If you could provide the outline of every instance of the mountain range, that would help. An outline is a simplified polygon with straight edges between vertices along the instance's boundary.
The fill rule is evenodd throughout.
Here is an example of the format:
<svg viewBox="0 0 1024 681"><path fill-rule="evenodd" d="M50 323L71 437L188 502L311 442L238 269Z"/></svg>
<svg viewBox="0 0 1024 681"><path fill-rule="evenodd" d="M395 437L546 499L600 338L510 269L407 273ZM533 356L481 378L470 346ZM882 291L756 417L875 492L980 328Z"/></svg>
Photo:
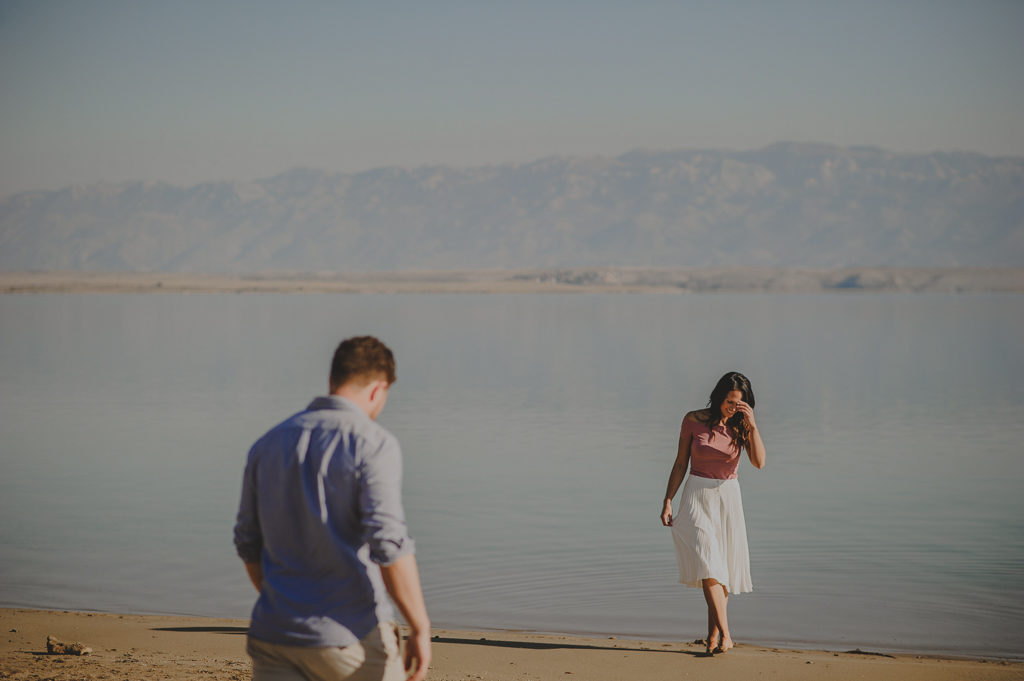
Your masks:
<svg viewBox="0 0 1024 681"><path fill-rule="evenodd" d="M750 151L701 150L635 151L616 157L549 157L529 163L466 168L439 166L379 169L352 174L300 168L257 181L203 183L188 187L159 183L107 183L12 195L0 202L0 269L7 271L73 270L160 272L324 272L617 266L634 267L746 266L832 268L845 267L1024 266L1024 159L959 152L908 154L867 147L781 143Z"/></svg>

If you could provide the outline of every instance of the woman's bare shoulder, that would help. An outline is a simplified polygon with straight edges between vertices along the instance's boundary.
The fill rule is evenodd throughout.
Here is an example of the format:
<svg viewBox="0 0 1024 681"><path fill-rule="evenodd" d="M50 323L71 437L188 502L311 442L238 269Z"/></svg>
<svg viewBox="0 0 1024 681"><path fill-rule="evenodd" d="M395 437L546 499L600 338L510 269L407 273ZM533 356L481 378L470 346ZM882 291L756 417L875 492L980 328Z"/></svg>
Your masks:
<svg viewBox="0 0 1024 681"><path fill-rule="evenodd" d="M706 423L709 416L709 411L707 408L688 412L684 415L684 422L687 421L702 423Z"/></svg>

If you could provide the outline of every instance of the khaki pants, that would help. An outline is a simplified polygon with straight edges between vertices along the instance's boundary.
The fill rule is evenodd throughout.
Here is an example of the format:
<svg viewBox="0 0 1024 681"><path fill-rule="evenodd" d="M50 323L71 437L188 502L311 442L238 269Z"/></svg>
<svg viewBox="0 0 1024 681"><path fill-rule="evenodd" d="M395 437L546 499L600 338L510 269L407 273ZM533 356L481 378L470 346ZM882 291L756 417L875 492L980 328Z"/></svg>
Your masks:
<svg viewBox="0 0 1024 681"><path fill-rule="evenodd" d="M358 643L345 647L329 647L309 648L268 643L249 637L247 641L247 650L253 662L253 681L404 681L405 675L399 649L398 627L390 623L381 623Z"/></svg>

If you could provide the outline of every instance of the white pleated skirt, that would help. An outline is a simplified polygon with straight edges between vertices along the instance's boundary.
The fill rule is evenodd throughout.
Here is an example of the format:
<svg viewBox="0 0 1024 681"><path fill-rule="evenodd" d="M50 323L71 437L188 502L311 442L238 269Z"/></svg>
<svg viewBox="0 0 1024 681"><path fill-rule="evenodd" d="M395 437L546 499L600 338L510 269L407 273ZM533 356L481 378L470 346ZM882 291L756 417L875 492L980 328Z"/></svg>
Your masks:
<svg viewBox="0 0 1024 681"><path fill-rule="evenodd" d="M725 586L731 595L752 591L747 540L740 490L737 479L712 479L688 475L683 489L681 502L672 522L672 531L680 577L679 582L691 587L700 587L702 579L713 578Z"/></svg>

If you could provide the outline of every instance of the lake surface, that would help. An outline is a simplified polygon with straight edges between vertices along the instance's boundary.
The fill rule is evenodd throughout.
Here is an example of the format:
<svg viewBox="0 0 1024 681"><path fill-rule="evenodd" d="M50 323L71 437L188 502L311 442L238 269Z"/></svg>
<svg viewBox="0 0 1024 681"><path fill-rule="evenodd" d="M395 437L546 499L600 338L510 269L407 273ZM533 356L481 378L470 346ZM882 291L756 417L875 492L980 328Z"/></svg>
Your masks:
<svg viewBox="0 0 1024 681"><path fill-rule="evenodd" d="M383 296L361 295L168 295L0 295L0 604L7 606L246 617L255 597L232 547L232 529L245 454L256 437L324 391L331 352L342 337L372 332L386 341L398 355L398 381L380 421L401 439L406 461L406 504L432 618L438 627L516 629L690 640L703 636L707 614L700 592L678 585L671 535L657 520L683 412L704 406L716 379L728 369L746 372L753 384L769 462L762 472L743 462L740 467L755 592L730 599L730 622L737 641L770 644L1024 657L1024 296L1011 294Z"/></svg>

